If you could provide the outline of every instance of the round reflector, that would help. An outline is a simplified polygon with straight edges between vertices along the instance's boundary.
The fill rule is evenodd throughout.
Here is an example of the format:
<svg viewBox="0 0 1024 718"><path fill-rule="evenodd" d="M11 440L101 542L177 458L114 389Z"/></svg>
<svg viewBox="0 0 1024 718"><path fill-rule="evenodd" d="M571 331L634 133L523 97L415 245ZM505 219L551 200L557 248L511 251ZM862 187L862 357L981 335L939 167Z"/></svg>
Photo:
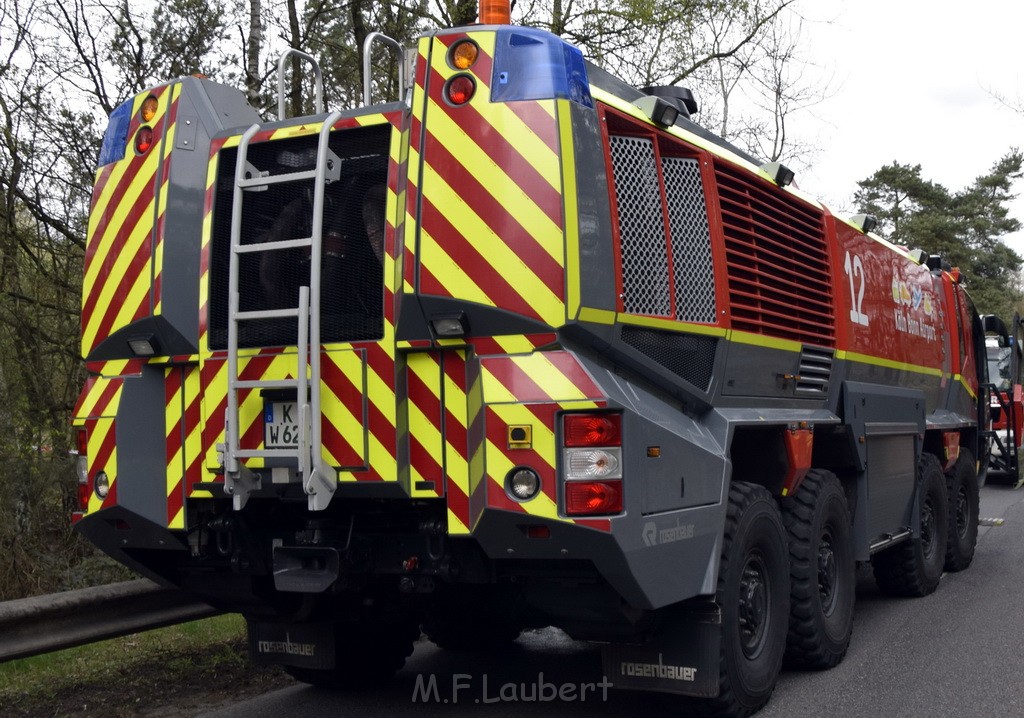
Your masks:
<svg viewBox="0 0 1024 718"><path fill-rule="evenodd" d="M150 95L144 101L141 107L140 115L143 122L149 122L155 116L158 105L157 97Z"/></svg>
<svg viewBox="0 0 1024 718"><path fill-rule="evenodd" d="M135 138L135 149L138 154L144 154L150 149L153 143L153 131L151 127L143 126L138 131Z"/></svg>
<svg viewBox="0 0 1024 718"><path fill-rule="evenodd" d="M511 498L520 501L526 501L536 496L540 488L540 480L538 475L532 469L526 468L516 468L511 471L507 477L506 482L507 491Z"/></svg>
<svg viewBox="0 0 1024 718"><path fill-rule="evenodd" d="M94 478L94 489L96 494L102 499L107 497L109 489L109 481L108 477L104 471L99 471Z"/></svg>
<svg viewBox="0 0 1024 718"><path fill-rule="evenodd" d="M476 62L479 52L478 46L473 42L469 40L462 40L453 45L450 54L450 63L454 68L462 70L469 69Z"/></svg>
<svg viewBox="0 0 1024 718"><path fill-rule="evenodd" d="M468 102L472 98L475 91L475 83L471 76L465 75L457 75L448 81L446 88L446 96L449 102L455 105L462 105Z"/></svg>

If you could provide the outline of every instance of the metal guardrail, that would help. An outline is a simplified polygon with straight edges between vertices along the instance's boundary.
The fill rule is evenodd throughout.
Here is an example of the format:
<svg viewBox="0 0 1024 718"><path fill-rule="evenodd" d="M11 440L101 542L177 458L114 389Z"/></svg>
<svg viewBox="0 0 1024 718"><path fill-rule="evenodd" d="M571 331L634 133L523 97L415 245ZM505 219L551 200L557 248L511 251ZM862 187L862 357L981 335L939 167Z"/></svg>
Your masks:
<svg viewBox="0 0 1024 718"><path fill-rule="evenodd" d="M0 662L49 652L216 615L220 612L179 589L165 588L147 579L125 582L4 602L0 602Z"/></svg>

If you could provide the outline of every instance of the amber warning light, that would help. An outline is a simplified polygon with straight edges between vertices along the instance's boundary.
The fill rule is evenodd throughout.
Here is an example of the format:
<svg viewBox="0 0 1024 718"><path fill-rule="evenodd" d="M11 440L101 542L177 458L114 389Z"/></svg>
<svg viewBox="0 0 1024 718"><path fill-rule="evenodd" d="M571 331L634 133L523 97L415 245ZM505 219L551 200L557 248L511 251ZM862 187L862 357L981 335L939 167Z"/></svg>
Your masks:
<svg viewBox="0 0 1024 718"><path fill-rule="evenodd" d="M479 7L479 23L487 25L505 25L510 24L511 4L511 0L480 0Z"/></svg>

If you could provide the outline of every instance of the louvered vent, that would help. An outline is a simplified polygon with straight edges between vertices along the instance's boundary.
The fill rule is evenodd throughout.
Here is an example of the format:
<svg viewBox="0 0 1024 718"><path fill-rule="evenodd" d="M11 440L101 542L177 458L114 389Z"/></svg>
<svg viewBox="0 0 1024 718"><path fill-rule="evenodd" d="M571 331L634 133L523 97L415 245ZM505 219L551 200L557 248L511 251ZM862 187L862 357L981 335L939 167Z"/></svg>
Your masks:
<svg viewBox="0 0 1024 718"><path fill-rule="evenodd" d="M799 378L796 384L796 394L810 396L825 396L828 392L833 360L833 351L827 349L805 346L801 354L800 363L798 374Z"/></svg>
<svg viewBox="0 0 1024 718"><path fill-rule="evenodd" d="M835 320L823 214L818 210L772 188L766 183L744 175L723 161L716 161L715 166L726 251L732 321L734 329L816 345L832 345L835 339Z"/></svg>

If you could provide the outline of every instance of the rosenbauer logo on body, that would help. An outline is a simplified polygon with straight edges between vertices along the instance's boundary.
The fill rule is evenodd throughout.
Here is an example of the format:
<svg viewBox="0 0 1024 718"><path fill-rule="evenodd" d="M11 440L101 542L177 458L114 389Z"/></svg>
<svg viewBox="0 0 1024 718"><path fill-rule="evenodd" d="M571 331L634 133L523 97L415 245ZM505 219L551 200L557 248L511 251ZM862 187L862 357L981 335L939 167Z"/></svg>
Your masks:
<svg viewBox="0 0 1024 718"><path fill-rule="evenodd" d="M694 682L696 678L697 668L679 665L666 665L663 661L663 655L659 653L657 663L630 661L620 661L620 676L656 678L679 681Z"/></svg>
<svg viewBox="0 0 1024 718"><path fill-rule="evenodd" d="M316 653L316 645L312 643L298 643L290 641L290 635L287 633L284 641L273 641L261 640L257 641L257 651L261 654L281 654L293 656L297 656L314 657Z"/></svg>

